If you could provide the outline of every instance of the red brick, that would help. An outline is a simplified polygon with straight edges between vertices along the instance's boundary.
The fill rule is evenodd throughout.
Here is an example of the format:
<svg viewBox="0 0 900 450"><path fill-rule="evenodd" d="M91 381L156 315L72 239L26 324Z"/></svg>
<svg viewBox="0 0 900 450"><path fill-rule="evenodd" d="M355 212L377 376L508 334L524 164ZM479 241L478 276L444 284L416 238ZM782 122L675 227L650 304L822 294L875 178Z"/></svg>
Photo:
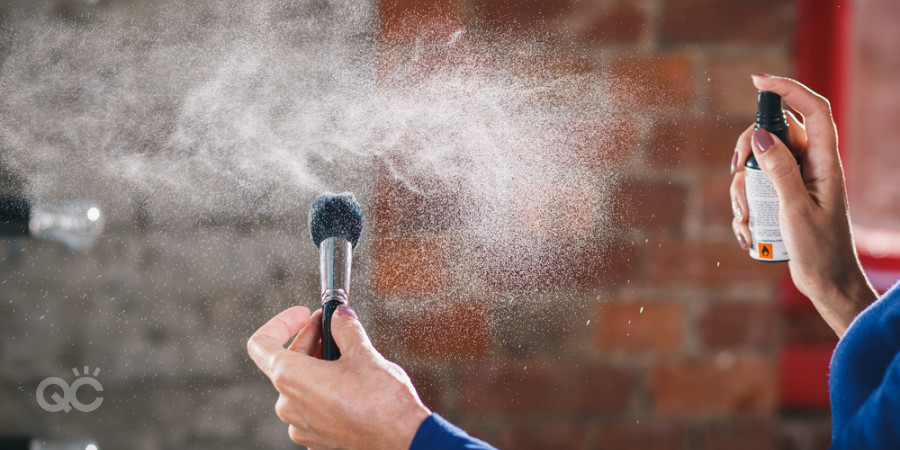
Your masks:
<svg viewBox="0 0 900 450"><path fill-rule="evenodd" d="M560 162L569 166L606 170L613 170L624 165L637 150L641 131L638 120L630 115L617 114L617 121L601 120L574 122L566 126L567 141L574 151L560 156Z"/></svg>
<svg viewBox="0 0 900 450"><path fill-rule="evenodd" d="M499 448L521 449L526 450L531 449L540 450L550 448L588 448L589 428L583 424L575 423L569 420L563 421L542 421L535 423L501 425L497 431L498 440L491 443Z"/></svg>
<svg viewBox="0 0 900 450"><path fill-rule="evenodd" d="M648 141L648 162L656 167L696 169L717 169L728 175L731 158L739 136L753 121L701 116L702 117L672 118L661 118L652 127Z"/></svg>
<svg viewBox="0 0 900 450"><path fill-rule="evenodd" d="M444 76L449 72L457 73L462 70L468 73L487 73L496 69L499 64L508 64L502 55L468 44L468 35L462 28L444 31L436 30L416 29L420 35L406 39L398 37L391 41L383 42L377 47L375 64L377 93L381 97L398 95L405 96L416 91L420 85L434 81L434 77ZM409 138L408 142L400 141L394 145L406 147L422 144L415 138ZM391 156L390 151L379 156L383 159Z"/></svg>
<svg viewBox="0 0 900 450"><path fill-rule="evenodd" d="M577 389L573 387L573 391L580 392L581 396L575 403L577 406L576 411L582 411L599 414L618 414L627 409L637 387L638 376L626 369L607 366L598 365L586 367L579 375L577 369L578 378L560 381L571 383L578 383L583 385Z"/></svg>
<svg viewBox="0 0 900 450"><path fill-rule="evenodd" d="M559 19L571 8L572 0L523 0L512 2L505 0L470 0L473 11L473 19L480 24L484 24L493 29L505 32L515 32L524 31L543 32L555 30Z"/></svg>
<svg viewBox="0 0 900 450"><path fill-rule="evenodd" d="M407 367L405 369L410 378L415 389L423 403L430 409L436 411L440 411L444 410L446 406L443 398L444 384L439 374L420 368L411 368Z"/></svg>
<svg viewBox="0 0 900 450"><path fill-rule="evenodd" d="M475 246L475 254L491 255L491 258L479 258L472 269L496 290L535 290L564 287L574 290L590 290L621 285L633 274L638 262L638 253L635 245L617 240L605 240L597 238L592 240L564 239L545 241L531 240L518 238L492 240Z"/></svg>
<svg viewBox="0 0 900 450"><path fill-rule="evenodd" d="M561 267L567 271L564 280L570 289L583 290L592 290L609 287L621 287L632 277L637 266L639 255L635 246L625 242L616 240L603 241L598 239L586 243L578 248L568 249L561 246L555 247L562 257Z"/></svg>
<svg viewBox="0 0 900 450"><path fill-rule="evenodd" d="M782 448L785 449L825 449L830 448L832 440L832 433L830 417L830 413L824 413L814 414L806 413L803 420L792 420L784 426L786 443Z"/></svg>
<svg viewBox="0 0 900 450"><path fill-rule="evenodd" d="M594 344L598 349L608 350L671 352L679 350L682 345L684 322L683 306L679 303L670 301L664 302L618 301L616 302L606 302L598 305L595 316L597 324L595 329Z"/></svg>
<svg viewBox="0 0 900 450"><path fill-rule="evenodd" d="M798 310L783 313L782 316L785 323L785 333L784 342L795 344L821 344L826 343L833 346L837 343L838 339L835 333L815 310Z"/></svg>
<svg viewBox="0 0 900 450"><path fill-rule="evenodd" d="M622 0L607 0L605 1L578 2L574 4L571 12L567 14L563 23L570 30L584 40L599 43L636 43L649 34L649 6L646 1Z"/></svg>
<svg viewBox="0 0 900 450"><path fill-rule="evenodd" d="M407 183L385 175L379 175L375 188L374 217L379 229L396 230L407 232L430 231L442 231L457 227L461 224L463 211L472 206L465 203L465 196L460 195L459 188L437 180L414 179Z"/></svg>
<svg viewBox="0 0 900 450"><path fill-rule="evenodd" d="M713 43L732 42L760 44L788 44L791 34L792 3L776 0L766 0L749 2L738 0L670 0L665 3L661 25L662 39L672 41L705 41Z"/></svg>
<svg viewBox="0 0 900 450"><path fill-rule="evenodd" d="M467 357L484 355L490 345L490 312L483 304L476 301L455 301L451 304L443 304L439 307L417 312L408 312L400 321L400 330L396 332L405 350L414 354L429 357Z"/></svg>
<svg viewBox="0 0 900 450"><path fill-rule="evenodd" d="M418 37L429 36L437 38L448 36L463 27L461 15L463 7L461 0L377 0L378 16L378 35L380 40L387 41L407 40Z"/></svg>
<svg viewBox="0 0 900 450"><path fill-rule="evenodd" d="M736 241L722 242L696 239L682 240L670 235L663 235L648 244L648 284L655 286L678 285L732 286L736 284L756 283L756 289L764 289L768 286L774 291L778 282L787 272L787 264L763 263L751 259L746 251L740 249Z"/></svg>
<svg viewBox="0 0 900 450"><path fill-rule="evenodd" d="M699 333L705 346L714 349L731 349L735 348L766 349L772 348L777 343L776 328L778 315L777 306L774 302L761 303L755 302L718 302L708 304L700 319Z"/></svg>
<svg viewBox="0 0 900 450"><path fill-rule="evenodd" d="M450 249L449 238L438 235L425 237L413 236L386 235L378 237L373 247L373 262L371 270L371 287L377 295L385 296L420 295L441 292L446 283L446 259Z"/></svg>
<svg viewBox="0 0 900 450"><path fill-rule="evenodd" d="M772 54L758 54L751 57L730 55L712 58L709 64L708 81L709 95L712 107L715 111L729 115L736 121L746 121L751 124L755 116L757 108L757 89L753 86L750 75L754 73L767 73L785 76L790 76L792 72L791 61L782 53Z"/></svg>
<svg viewBox="0 0 900 450"><path fill-rule="evenodd" d="M510 416L538 413L592 414L616 414L625 410L632 398L636 383L634 375L622 369L603 366L589 366L573 362L551 363L523 360L505 362L491 367L479 366L473 367L463 374L461 393L461 405L465 412L483 414L498 414Z"/></svg>
<svg viewBox="0 0 900 450"><path fill-rule="evenodd" d="M530 94L534 99L557 105L549 100L567 100L569 106L573 106L580 100L584 100L585 92L591 93L596 99L596 84L574 79L580 75L591 75L597 71L599 62L584 52L571 46L555 45L550 42L522 39L521 34L503 35L491 38L502 51L495 51L503 68L510 69L510 74L515 76L522 86L535 88ZM558 84L562 80L570 81L564 86L556 86L552 89L545 89L550 84ZM598 106L595 104L580 103L579 107Z"/></svg>
<svg viewBox="0 0 900 450"><path fill-rule="evenodd" d="M512 181L513 185L511 191L517 193L510 198L510 209L514 212L510 216L511 226L517 235L535 240L557 234L555 229L562 213L556 205L563 193L543 178L521 176ZM595 220L595 218L588 218L588 222Z"/></svg>
<svg viewBox="0 0 900 450"><path fill-rule="evenodd" d="M472 268L473 274L485 280L486 284L493 289L504 291L517 290L531 290L560 284L561 280L556 263L549 258L551 251L546 244L522 238L501 238L475 244L472 253L491 256L477 258Z"/></svg>
<svg viewBox="0 0 900 450"><path fill-rule="evenodd" d="M598 429L597 442L597 448L601 450L624 450L628 449L641 450L681 450L685 449L686 433L682 426L677 424L665 422L655 422L648 420L635 420L631 421L619 421L600 425Z"/></svg>
<svg viewBox="0 0 900 450"><path fill-rule="evenodd" d="M660 56L636 57L626 57L609 61L604 74L610 90L612 104L624 108L643 110L650 108L678 108L682 110L694 104L694 89L691 78L694 62L691 56L684 54L667 54Z"/></svg>
<svg viewBox="0 0 900 450"><path fill-rule="evenodd" d="M729 423L715 423L704 426L699 432L698 450L717 450L721 449L736 450L778 450L786 447L786 438L776 422L741 421Z"/></svg>
<svg viewBox="0 0 900 450"><path fill-rule="evenodd" d="M571 322L573 313L572 308L548 308L546 302L532 298L524 299L520 298L513 302L502 302L493 308L493 334L495 343L504 355L518 358L531 357L537 354L557 354L565 344L566 340L572 338ZM550 301L564 301L561 297Z"/></svg>
<svg viewBox="0 0 900 450"><path fill-rule="evenodd" d="M679 229L684 221L685 211L687 200L687 190L680 184L673 181L654 181L634 179L624 180L617 190L616 200L612 206L612 215L616 224L625 227L656 228Z"/></svg>
<svg viewBox="0 0 900 450"><path fill-rule="evenodd" d="M723 234L729 237L733 236L733 231L731 225L733 218L733 211L731 206L730 187L732 178L726 170L722 170L717 176L709 176L702 180L700 197L701 201L700 212L700 218L705 229L712 230L717 228L723 232Z"/></svg>
<svg viewBox="0 0 900 450"><path fill-rule="evenodd" d="M511 191L516 193L509 200L511 213L509 219L514 232L519 236L539 241L549 238L590 239L596 237L604 193L601 188L589 174L572 176L570 171L569 176L559 175L526 177L522 176L512 182ZM572 195L573 191L579 195Z"/></svg>
<svg viewBox="0 0 900 450"><path fill-rule="evenodd" d="M777 405L777 394L778 384L774 362L747 356L725 355L713 360L679 361L663 363L652 370L650 380L650 391L654 411L659 415L678 417L692 416L745 414L768 415L773 413Z"/></svg>

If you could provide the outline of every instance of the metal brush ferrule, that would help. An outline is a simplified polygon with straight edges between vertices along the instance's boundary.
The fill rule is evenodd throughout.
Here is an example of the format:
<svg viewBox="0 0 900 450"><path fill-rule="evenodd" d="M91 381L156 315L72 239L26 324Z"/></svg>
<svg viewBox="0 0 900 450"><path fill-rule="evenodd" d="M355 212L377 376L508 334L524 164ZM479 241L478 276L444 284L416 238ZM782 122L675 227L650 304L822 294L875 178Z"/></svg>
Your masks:
<svg viewBox="0 0 900 450"><path fill-rule="evenodd" d="M348 304L349 300L348 294L342 289L327 289L323 292L321 300L323 305L333 300L338 301L342 304Z"/></svg>
<svg viewBox="0 0 900 450"><path fill-rule="evenodd" d="M320 253L320 266L322 301L323 305L330 301L335 300L345 304L349 302L350 281L352 258L352 243L341 237L332 237L322 241L319 247Z"/></svg>

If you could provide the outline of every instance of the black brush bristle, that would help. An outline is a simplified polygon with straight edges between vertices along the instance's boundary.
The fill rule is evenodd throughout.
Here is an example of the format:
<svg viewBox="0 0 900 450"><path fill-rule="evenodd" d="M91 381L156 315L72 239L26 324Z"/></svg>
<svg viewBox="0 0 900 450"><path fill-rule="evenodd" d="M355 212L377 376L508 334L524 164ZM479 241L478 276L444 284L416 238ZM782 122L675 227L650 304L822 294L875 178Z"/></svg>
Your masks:
<svg viewBox="0 0 900 450"><path fill-rule="evenodd" d="M322 241L331 237L341 236L348 241L355 247L359 240L363 226L362 209L352 192L336 193L326 192L319 195L311 204L308 217L310 234L317 248Z"/></svg>

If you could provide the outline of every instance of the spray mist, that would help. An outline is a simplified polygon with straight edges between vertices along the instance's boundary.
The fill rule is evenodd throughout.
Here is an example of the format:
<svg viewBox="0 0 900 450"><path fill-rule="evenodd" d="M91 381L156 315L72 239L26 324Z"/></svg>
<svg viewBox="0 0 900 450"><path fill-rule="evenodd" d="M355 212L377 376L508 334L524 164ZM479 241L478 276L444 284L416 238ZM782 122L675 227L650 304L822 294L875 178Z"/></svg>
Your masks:
<svg viewBox="0 0 900 450"><path fill-rule="evenodd" d="M751 240L749 254L753 259L769 262L782 262L790 259L782 239L779 221L779 201L773 184L763 172L752 152L745 164L745 184L748 206ZM782 98L773 92L761 91L758 94L758 110L755 128L768 130L789 147L789 133L788 126L782 106ZM792 152L796 161L797 156Z"/></svg>

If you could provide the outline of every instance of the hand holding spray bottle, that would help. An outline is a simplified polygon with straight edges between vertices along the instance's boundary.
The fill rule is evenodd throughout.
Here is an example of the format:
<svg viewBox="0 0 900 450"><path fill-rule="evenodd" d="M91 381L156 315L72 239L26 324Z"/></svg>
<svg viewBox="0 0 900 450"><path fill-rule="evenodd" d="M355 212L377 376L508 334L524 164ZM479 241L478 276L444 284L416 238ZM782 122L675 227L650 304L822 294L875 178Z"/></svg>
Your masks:
<svg viewBox="0 0 900 450"><path fill-rule="evenodd" d="M763 172L752 153L751 152L745 164L745 183L751 239L749 251L751 257L757 260L768 262L781 262L788 261L789 257L781 235L779 220L779 203L778 196L773 184ZM781 97L773 92L758 91L758 110L755 129L764 129L773 134L789 147L789 135L788 124L783 110ZM799 164L796 154L792 150L792 154Z"/></svg>

